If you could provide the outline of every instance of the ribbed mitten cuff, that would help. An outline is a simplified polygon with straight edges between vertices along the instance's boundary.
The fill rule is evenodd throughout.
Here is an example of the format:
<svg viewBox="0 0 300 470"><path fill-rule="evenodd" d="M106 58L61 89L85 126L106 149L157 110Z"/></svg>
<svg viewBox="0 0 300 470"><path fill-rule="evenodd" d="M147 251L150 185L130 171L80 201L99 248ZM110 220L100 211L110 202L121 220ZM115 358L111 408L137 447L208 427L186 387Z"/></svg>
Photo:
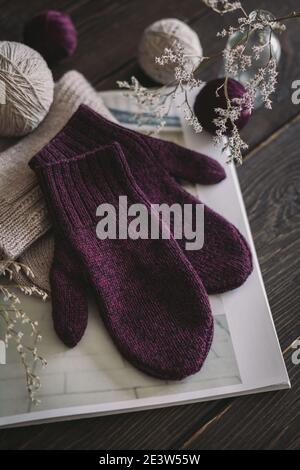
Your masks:
<svg viewBox="0 0 300 470"><path fill-rule="evenodd" d="M109 128L112 141L114 136L113 129L111 125L112 120L108 120L106 116L95 111L85 104L81 104L77 110L72 116L67 123L57 135L35 155L34 161L34 165L42 166L48 163L53 163L62 160L72 158L85 153L87 149L95 147L95 142L99 141L99 132L101 132L101 125ZM114 121L114 126L121 129Z"/></svg>
<svg viewBox="0 0 300 470"><path fill-rule="evenodd" d="M29 163L30 167L35 171L49 207L57 226L69 231L74 227L83 227L95 225L97 208L100 204L109 202L116 207L119 202L119 195L126 195L131 200L133 194L137 189L121 147L118 143L114 142L78 156L67 159L54 148L48 147L48 161L41 160L37 154Z"/></svg>

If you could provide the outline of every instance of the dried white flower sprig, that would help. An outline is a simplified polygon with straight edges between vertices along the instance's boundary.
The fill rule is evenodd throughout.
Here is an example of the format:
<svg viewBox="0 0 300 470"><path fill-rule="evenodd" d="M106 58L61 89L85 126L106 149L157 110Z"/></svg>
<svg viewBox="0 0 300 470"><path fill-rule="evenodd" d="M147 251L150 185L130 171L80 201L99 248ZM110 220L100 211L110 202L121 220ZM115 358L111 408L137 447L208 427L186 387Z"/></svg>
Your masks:
<svg viewBox="0 0 300 470"><path fill-rule="evenodd" d="M220 14L222 14L235 11L236 10L242 9L242 7L241 2L237 1L219 0L203 0L203 4L204 3L209 7L216 12Z"/></svg>
<svg viewBox="0 0 300 470"><path fill-rule="evenodd" d="M217 37L226 37L238 33L241 37L232 47L228 47L213 56L207 57L200 57L195 66L190 59L184 52L183 47L176 41L169 47L164 50L161 56L154 59L162 67L171 63L174 67L174 80L167 85L154 89L149 89L141 85L135 77L131 77L131 82L118 82L119 87L125 88L129 91L128 95L135 99L139 106L143 107L149 112L153 113L160 122L156 133L165 125L165 118L169 111L173 100L177 99L186 119L196 132L201 132L202 128L188 100L189 91L204 85L199 76L201 69L207 62L219 56L223 56L225 67L224 92L227 104L227 109L215 109L217 116L214 122L217 128L215 140L218 144L225 141L225 146L229 153L229 161L242 162L242 154L248 147L241 137L236 122L243 110L253 111L257 94L267 109L271 109L272 105L271 95L275 92L277 81L277 61L273 54L272 41L273 32L283 32L286 28L283 22L289 19L300 17L300 12L292 12L288 15L276 18L271 15L260 14L258 11L247 14L240 1L216 0L203 0L205 4L220 14L236 11L240 11L241 15L236 26L232 26L217 33ZM240 73L249 70L260 58L264 62L254 75L245 85L246 92L242 98L230 100L228 94L228 77L238 77ZM259 37L258 44L248 47L249 40L254 33ZM231 129L230 135L226 136L227 128ZM266 35L261 32L267 32L268 40L265 39Z"/></svg>
<svg viewBox="0 0 300 470"><path fill-rule="evenodd" d="M44 301L47 297L47 294L41 290L35 287L27 287L17 284L9 283L11 284L0 284L0 318L4 326L4 341L7 349L11 343L13 343L19 355L21 363L24 368L27 388L30 400L35 404L40 403L36 398L36 394L41 385L40 378L35 372L37 363L41 363L44 368L47 364L45 359L38 354L38 343L43 339L38 328L38 322L31 319L26 312L22 310L20 299L14 291L14 287L27 295L38 294ZM14 261L0 261L0 275L12 281L13 271L25 270L26 274L32 278L34 277L30 268Z"/></svg>
<svg viewBox="0 0 300 470"><path fill-rule="evenodd" d="M123 81L117 81L119 87L131 91L127 95L134 99L136 102L146 110L153 113L160 123L155 130L157 134L165 124L164 117L169 113L172 103L177 97L181 98L181 106L184 112L185 119L187 120L196 132L202 132L202 127L195 115L191 106L188 100L188 91L203 85L203 82L195 77L195 70L207 59L204 57L199 58L199 64L195 66L191 64L189 57L184 54L184 50L181 44L176 40L171 48L165 48L162 56L155 59L157 63L162 66L172 63L174 66L174 81L167 85L154 89L150 89L143 87L135 77L131 77L131 82Z"/></svg>

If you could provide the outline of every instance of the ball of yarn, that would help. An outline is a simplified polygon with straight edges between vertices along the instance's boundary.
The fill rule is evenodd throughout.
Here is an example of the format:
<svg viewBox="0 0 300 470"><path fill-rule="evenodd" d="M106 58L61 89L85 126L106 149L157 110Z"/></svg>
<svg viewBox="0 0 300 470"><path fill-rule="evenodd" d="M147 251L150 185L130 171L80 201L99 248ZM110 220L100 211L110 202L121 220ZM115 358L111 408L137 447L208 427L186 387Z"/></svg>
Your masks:
<svg viewBox="0 0 300 470"><path fill-rule="evenodd" d="M159 65L155 61L155 57L160 57L163 53L165 48L171 48L175 42L180 43L187 55L191 55L190 62L192 68L199 63L197 56L202 58L202 48L198 36L195 31L191 29L188 25L177 19L169 18L171 19L163 19L155 22L145 29L139 46L138 57L139 63L144 72L154 80L163 84L167 84L174 80L174 64Z"/></svg>
<svg viewBox="0 0 300 470"><path fill-rule="evenodd" d="M14 42L2 41L0 44L0 85L1 89L0 112L0 136L19 136L27 134L37 127L47 114L53 100L53 93L54 85L52 75L45 61L38 52L21 43Z"/></svg>
<svg viewBox="0 0 300 470"><path fill-rule="evenodd" d="M200 91L195 100L194 109L195 114L203 128L207 131L214 135L216 132L217 128L213 121L219 117L215 110L217 108L227 109L227 103L225 95L224 86L225 78L210 80ZM243 85L239 82L229 77L227 87L229 99L238 98L242 98L246 91ZM250 118L251 113L249 109L245 108L241 111L239 118L235 122L239 130L243 128ZM226 123L226 135L230 135L232 128L231 122ZM234 102L230 103L234 106Z"/></svg>
<svg viewBox="0 0 300 470"><path fill-rule="evenodd" d="M44 58L50 64L58 62L72 55L77 47L77 31L69 15L53 10L48 10L35 16L25 25L24 32L24 43L37 50Z"/></svg>

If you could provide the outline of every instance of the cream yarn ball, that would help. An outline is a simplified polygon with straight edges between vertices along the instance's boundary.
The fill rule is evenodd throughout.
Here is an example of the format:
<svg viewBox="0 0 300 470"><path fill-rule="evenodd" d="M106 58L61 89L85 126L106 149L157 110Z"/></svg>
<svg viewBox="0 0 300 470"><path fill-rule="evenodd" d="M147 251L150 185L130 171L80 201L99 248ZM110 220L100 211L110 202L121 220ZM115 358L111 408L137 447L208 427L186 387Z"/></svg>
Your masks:
<svg viewBox="0 0 300 470"><path fill-rule="evenodd" d="M54 86L52 74L45 61L39 53L27 46L21 43L5 41L0 41L0 136L19 136L27 134L36 128L44 118L48 112L53 100L53 94Z"/></svg>
<svg viewBox="0 0 300 470"><path fill-rule="evenodd" d="M163 66L155 63L155 58L161 55L166 47L171 47L176 40L181 44L188 55L202 57L203 53L201 45L198 36L195 31L183 22L177 19L170 18L160 20L155 22L145 29L139 46L138 57L139 63L144 72L156 81L161 83L166 84L174 80L174 67L171 63ZM196 66L198 62L197 57L191 57L191 64Z"/></svg>

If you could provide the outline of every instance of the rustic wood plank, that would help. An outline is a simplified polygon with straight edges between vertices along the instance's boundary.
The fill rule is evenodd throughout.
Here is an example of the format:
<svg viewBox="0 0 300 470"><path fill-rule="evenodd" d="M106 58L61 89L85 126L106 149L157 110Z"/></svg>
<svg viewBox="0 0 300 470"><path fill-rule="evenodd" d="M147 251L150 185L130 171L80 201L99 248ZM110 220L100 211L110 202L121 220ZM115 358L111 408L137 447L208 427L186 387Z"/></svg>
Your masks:
<svg viewBox="0 0 300 470"><path fill-rule="evenodd" d="M0 431L0 449L108 449L150 449L177 449L193 432L201 423L211 419L223 404L214 402L203 404L184 405L176 407L129 413L82 420L32 426L25 428L9 429Z"/></svg>
<svg viewBox="0 0 300 470"><path fill-rule="evenodd" d="M78 47L73 57L67 60L62 64L53 68L54 78L58 78L67 70L74 68L82 72L93 83L112 72L132 58L136 56L137 46L144 28L152 22L163 17L175 16L185 21L198 15L207 8L198 0L186 0L182 3L175 0L167 0L163 2L156 0L150 2L138 0L103 0L99 2L87 0L76 2L72 0L58 0L54 2L38 0L30 2L30 6L24 7L24 2L19 0L12 2L2 2L7 7L3 6L0 21L0 39L22 40L22 32L25 21L36 13L49 7L59 9L67 12L71 15L78 32Z"/></svg>

